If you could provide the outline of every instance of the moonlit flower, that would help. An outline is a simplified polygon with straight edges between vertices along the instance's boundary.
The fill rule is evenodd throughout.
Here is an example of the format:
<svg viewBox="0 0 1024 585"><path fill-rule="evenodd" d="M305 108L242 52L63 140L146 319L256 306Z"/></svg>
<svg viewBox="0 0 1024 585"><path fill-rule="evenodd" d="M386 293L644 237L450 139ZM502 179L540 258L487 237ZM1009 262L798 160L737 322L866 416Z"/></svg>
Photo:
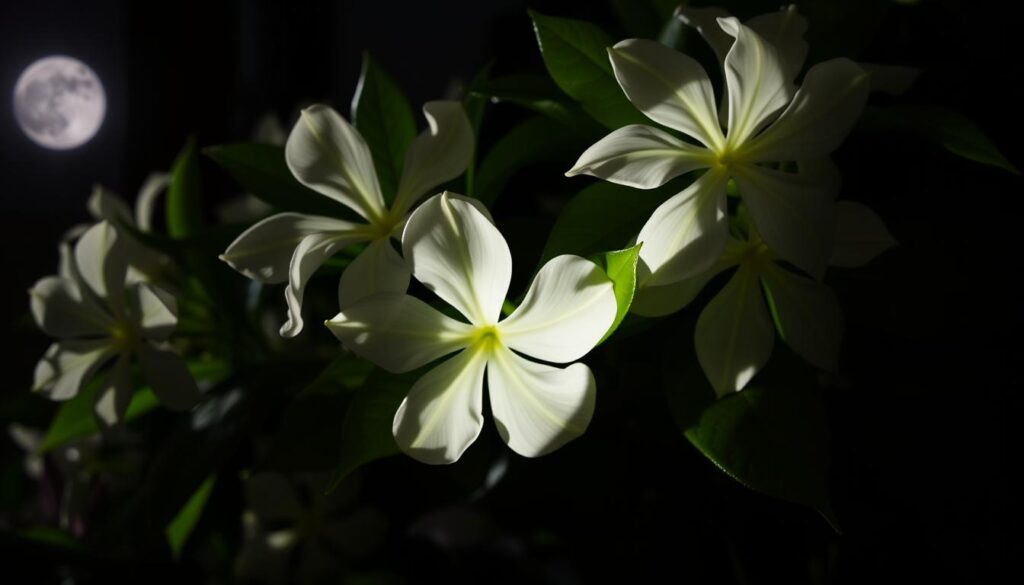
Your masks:
<svg viewBox="0 0 1024 585"><path fill-rule="evenodd" d="M281 328L281 335L292 338L304 328L301 311L304 288L315 270L338 251L357 243L370 243L345 270L339 282L339 304L343 307L376 292L405 292L409 282L408 269L389 241L397 236L410 210L432 188L456 177L464 171L472 156L474 140L470 124L460 103L452 101L434 101L423 105L429 127L409 145L394 201L388 209L385 204L369 149L360 134L331 108L319 104L303 110L286 143L285 155L289 168L301 183L357 213L366 222L353 222L334 218L286 212L272 216L256 224L238 237L221 258L246 276L265 283L288 282L285 295L288 308L288 320Z"/></svg>
<svg viewBox="0 0 1024 585"><path fill-rule="evenodd" d="M711 279L726 270L736 269L725 285L700 313L695 330L695 347L699 362L719 397L743 389L768 360L773 349L776 332L792 350L814 366L826 370L835 370L843 331L843 313L836 297L826 285L781 266L777 258L742 213L736 222L740 237L731 237L718 261L709 269L699 275L655 289L646 297L636 300L632 310L644 316L660 316L680 309L691 302ZM870 209L860 204L846 201L835 203L834 245L829 263L834 266L853 267L863 265L896 243L881 221Z"/></svg>
<svg viewBox="0 0 1024 585"><path fill-rule="evenodd" d="M383 292L344 308L327 326L353 352L396 374L413 370L444 356L452 355L422 376L412 387L393 419L393 432L399 446L408 454L426 463L453 463L477 437L482 427L483 382L486 371L491 408L500 436L515 452L532 458L552 451L586 431L594 409L595 383L590 369L580 362L561 368L525 359L520 353L547 362L563 364L578 360L597 344L613 322L617 306L611 281L593 262L567 254L550 260L539 271L519 307L505 319L500 319L512 272L510 248L497 228L473 205L444 193L430 198L410 216L402 236L403 252L414 276L469 321L458 321L410 295Z"/></svg>
<svg viewBox="0 0 1024 585"><path fill-rule="evenodd" d="M717 50L728 47L723 60L726 94L721 108L717 108L708 75L695 60L653 41L629 39L608 50L616 78L629 100L652 121L685 135L686 141L653 126L629 125L614 131L585 151L567 175L587 174L630 187L652 189L690 171L705 170L691 185L658 207L636 239L644 244L640 252L640 297L650 288L671 284L700 274L713 265L728 242L727 185L733 180L763 240L775 255L817 279L823 273L831 246L832 204L839 185L827 156L840 144L862 109L868 92L868 77L858 65L847 59L833 59L814 66L807 73L798 92L792 84L807 52L800 36L806 24L789 9L742 24L733 17L715 19L716 28L700 27L704 37L721 41L710 43ZM776 163L795 162L800 172L787 172Z"/></svg>
<svg viewBox="0 0 1024 585"><path fill-rule="evenodd" d="M86 231L62 261L62 275L44 277L29 291L31 311L39 327L58 341L50 346L36 367L34 390L53 400L68 400L108 362L115 362L106 373L97 395L95 411L102 423L110 425L122 420L134 389L131 367L132 357L137 357L146 381L162 404L173 409L184 409L192 406L200 397L196 384L184 364L166 342L178 322L175 298L158 287L142 282L126 284L128 258L122 235L106 221L101 221Z"/></svg>

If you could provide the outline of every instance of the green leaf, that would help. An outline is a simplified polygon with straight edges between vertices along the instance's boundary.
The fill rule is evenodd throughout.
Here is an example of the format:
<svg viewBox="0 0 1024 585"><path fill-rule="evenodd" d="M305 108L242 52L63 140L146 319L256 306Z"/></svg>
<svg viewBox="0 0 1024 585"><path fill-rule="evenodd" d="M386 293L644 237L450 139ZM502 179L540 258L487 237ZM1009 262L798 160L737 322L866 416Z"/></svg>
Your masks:
<svg viewBox="0 0 1024 585"><path fill-rule="evenodd" d="M100 432L100 427L94 416L94 406L97 393L103 382L103 376L98 376L85 385L76 397L61 404L45 435L37 451L44 453L78 438ZM197 380L220 381L229 373L229 366L224 362L216 360L188 361L189 370ZM147 386L137 390L133 395L125 416L125 422L133 420L155 409L159 404L157 398Z"/></svg>
<svg viewBox="0 0 1024 585"><path fill-rule="evenodd" d="M40 526L26 529L18 533L20 537L47 545L63 548L74 549L84 549L83 545L71 535L64 531L53 527L45 526Z"/></svg>
<svg viewBox="0 0 1024 585"><path fill-rule="evenodd" d="M583 189L566 204L551 231L542 254L541 263L561 254L572 254L587 256L606 250L620 248L636 236L653 211L670 195L676 192L681 188L667 186L653 190L639 190L604 182L597 182Z"/></svg>
<svg viewBox="0 0 1024 585"><path fill-rule="evenodd" d="M284 155L284 148L280 146L247 142L236 143L203 148L203 153L227 171L247 192L278 209L318 215L337 216L344 213L344 207L306 187L297 181L288 169Z"/></svg>
<svg viewBox="0 0 1024 585"><path fill-rule="evenodd" d="M352 471L372 461L400 453L392 433L393 418L399 406L418 376L419 371L398 376L377 370L369 379L362 389L356 393L341 423L340 450L338 464L334 471L329 492L334 490Z"/></svg>
<svg viewBox="0 0 1024 585"><path fill-rule="evenodd" d="M901 131L913 133L935 143L944 149L965 159L1000 168L1015 174L1020 174L1019 170L1006 158L983 132L965 116L954 111L942 107L924 106L869 107L865 111L861 128L873 132L884 132Z"/></svg>
<svg viewBox="0 0 1024 585"><path fill-rule="evenodd" d="M463 99L463 104L473 131L475 144L479 145L485 110L490 100L488 96L471 90L474 86L486 83L489 78L493 65L493 61L483 67L474 77ZM476 175L479 156L478 149L474 148L465 176L465 195L475 198L476 188Z"/></svg>
<svg viewBox="0 0 1024 585"><path fill-rule="evenodd" d="M170 180L165 201L166 205L166 218L168 234L173 237L185 237L201 231L203 224L201 204L201 180L196 146L194 138L190 138L172 166Z"/></svg>
<svg viewBox="0 0 1024 585"><path fill-rule="evenodd" d="M558 123L543 117L533 117L511 130L497 141L483 160L476 175L475 182L475 196L489 208L493 206L494 202L510 178L523 168L535 163L547 161L560 162L565 169L570 168L576 157L589 145L577 135L566 132Z"/></svg>
<svg viewBox="0 0 1024 585"><path fill-rule="evenodd" d="M472 84L470 91L472 95L483 96L500 103L504 102L516 104L557 121L565 126L574 130L591 140L595 140L605 133L606 129L584 112L580 106L570 100L548 77L531 74L517 74L477 81Z"/></svg>
<svg viewBox="0 0 1024 585"><path fill-rule="evenodd" d="M636 271L641 243L628 248L604 253L597 259L597 263L601 266L613 283L613 288L617 303L617 313L612 325L602 338L601 342L605 341L618 327L628 312L634 296L636 285Z"/></svg>
<svg viewBox="0 0 1024 585"><path fill-rule="evenodd" d="M607 50L613 43L609 36L598 27L585 21L547 16L530 11L543 59L549 73L562 90L581 104L586 112L599 122L612 129L635 123L646 123L646 119L629 103L614 77Z"/></svg>
<svg viewBox="0 0 1024 585"><path fill-rule="evenodd" d="M199 520L214 486L216 478L214 474L205 480L188 500L179 512L166 527L165 534L175 559L179 558L186 542Z"/></svg>
<svg viewBox="0 0 1024 585"><path fill-rule="evenodd" d="M372 155L380 184L386 200L391 202L396 191L403 167L406 150L416 135L416 126L414 116L408 101L397 84L368 54L364 52L362 70L352 102L351 113L353 123L368 145Z"/></svg>
<svg viewBox="0 0 1024 585"><path fill-rule="evenodd" d="M784 357L778 350L772 363L745 390L715 401L714 393L695 360L687 360L681 368L679 356L692 352L692 346L686 349L673 348L666 355L665 366L667 399L673 417L687 439L718 468L744 486L777 498L809 506L817 510L838 533L838 523L829 503L826 480L830 454L828 432L824 409L812 370L800 364L795 356Z"/></svg>

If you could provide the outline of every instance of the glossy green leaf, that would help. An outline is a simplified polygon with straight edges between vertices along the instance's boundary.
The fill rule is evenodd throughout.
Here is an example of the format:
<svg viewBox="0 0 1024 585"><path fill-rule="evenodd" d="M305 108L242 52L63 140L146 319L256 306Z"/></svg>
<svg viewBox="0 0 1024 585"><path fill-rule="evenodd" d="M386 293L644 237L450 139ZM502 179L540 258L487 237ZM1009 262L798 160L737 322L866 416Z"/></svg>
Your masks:
<svg viewBox="0 0 1024 585"><path fill-rule="evenodd" d="M203 223L201 201L201 180L195 139L190 138L172 166L170 180L165 201L167 229L168 234L173 237L186 237L202 231Z"/></svg>
<svg viewBox="0 0 1024 585"><path fill-rule="evenodd" d="M614 77L606 49L615 43L606 33L596 26L584 21L546 16L530 10L543 59L549 73L562 90L581 104L586 112L608 128L616 128L629 124L646 122L645 118L629 103Z"/></svg>
<svg viewBox="0 0 1024 585"><path fill-rule="evenodd" d="M398 407L419 375L418 371L400 376L377 370L355 395L341 423L339 461L334 471L329 492L334 489L354 470L368 463L400 452L392 433L393 420Z"/></svg>
<svg viewBox="0 0 1024 585"><path fill-rule="evenodd" d="M653 190L638 190L606 182L597 182L583 189L566 204L551 231L542 254L542 263L555 256L562 254L573 254L587 256L609 249L617 249L629 244L657 206L658 206L680 187L664 187Z"/></svg>
<svg viewBox="0 0 1024 585"><path fill-rule="evenodd" d="M473 95L483 96L499 103L514 103L557 121L563 125L576 131L589 139L595 140L603 135L607 130L583 111L581 107L570 99L546 76L530 74L515 74L473 82L470 90Z"/></svg>
<svg viewBox="0 0 1024 585"><path fill-rule="evenodd" d="M44 453L79 438L99 432L100 428L95 418L94 407L97 392L103 381L102 375L95 378L84 386L77 396L61 404L38 449L38 453ZM230 371L227 363L217 360L187 362L189 370L197 380L215 382L224 379ZM157 398L147 386L137 390L133 395L125 416L125 422L133 420L151 411L160 405Z"/></svg>
<svg viewBox="0 0 1024 585"><path fill-rule="evenodd" d="M215 484L216 476L212 475L205 480L188 500L179 512L166 527L165 534L174 558L179 559L186 542L194 529L200 518Z"/></svg>
<svg viewBox="0 0 1024 585"><path fill-rule="evenodd" d="M861 129L878 133L898 131L913 133L935 143L942 148L965 159L1000 168L1019 175L1019 170L1008 160L982 131L966 117L954 111L942 107L920 106L874 107L869 106L864 112Z"/></svg>
<svg viewBox="0 0 1024 585"><path fill-rule="evenodd" d="M280 146L248 142L241 142L204 148L203 153L223 168L249 193L277 209L317 215L338 216L345 213L344 207L302 185L293 176L285 163L284 148Z"/></svg>
<svg viewBox="0 0 1024 585"><path fill-rule="evenodd" d="M403 169L405 153L416 134L416 122L409 102L397 84L368 54L364 52L362 70L351 105L351 114L353 123L366 142L371 152L379 181L386 200L392 201Z"/></svg>
<svg viewBox="0 0 1024 585"><path fill-rule="evenodd" d="M744 486L777 498L809 506L817 510L838 531L838 524L829 502L826 483L830 455L829 438L824 408L812 370L800 364L794 356L778 351L769 365L746 389L717 401L696 360L680 360L678 355L693 351L691 347L670 349L665 358L665 387L671 414L687 439L718 468Z"/></svg>
<svg viewBox="0 0 1024 585"><path fill-rule="evenodd" d="M578 153L585 149L588 144L577 135L564 131L560 124L548 118L540 117L533 117L511 130L497 141L483 160L476 174L475 181L475 196L488 207L491 207L509 179L522 169L532 164L549 161L559 163L566 168L570 168Z"/></svg>
<svg viewBox="0 0 1024 585"><path fill-rule="evenodd" d="M617 304L617 310L615 319L609 329L602 338L601 342L607 339L618 327L629 311L636 290L636 272L640 249L643 244L638 244L629 248L605 253L599 256L598 263L612 281Z"/></svg>

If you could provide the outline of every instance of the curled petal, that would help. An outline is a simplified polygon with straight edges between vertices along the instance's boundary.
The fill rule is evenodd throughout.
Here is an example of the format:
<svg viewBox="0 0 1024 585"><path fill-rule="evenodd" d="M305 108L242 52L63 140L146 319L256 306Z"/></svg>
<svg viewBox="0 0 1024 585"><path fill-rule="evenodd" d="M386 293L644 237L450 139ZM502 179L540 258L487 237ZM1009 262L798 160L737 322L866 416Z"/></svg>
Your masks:
<svg viewBox="0 0 1024 585"><path fill-rule="evenodd" d="M122 353L108 373L103 385L97 394L97 399L94 405L94 411L99 421L108 428L123 420L130 404L134 388L131 378L130 361L129 354Z"/></svg>
<svg viewBox="0 0 1024 585"><path fill-rule="evenodd" d="M89 380L102 365L117 353L107 338L97 340L69 340L52 344L37 364L34 375L34 390L53 400L67 400L77 395L83 383Z"/></svg>
<svg viewBox="0 0 1024 585"><path fill-rule="evenodd" d="M466 346L470 337L471 327L450 318L420 300L405 294L379 293L344 308L326 325L339 340L356 354L391 372L400 373L418 368L436 359Z"/></svg>
<svg viewBox="0 0 1024 585"><path fill-rule="evenodd" d="M585 432L593 415L596 396L596 384L590 369L582 363L575 363L564 369L532 362L515 354L499 344L488 366L488 384L491 407L500 435L512 450L526 457L536 457L552 452Z"/></svg>
<svg viewBox="0 0 1024 585"><path fill-rule="evenodd" d="M774 334L771 320L765 305L757 274L748 266L742 265L726 285L704 309L698 319L695 332L695 345L698 361L719 397L741 390L766 363L774 346Z"/></svg>
<svg viewBox="0 0 1024 585"><path fill-rule="evenodd" d="M658 123L691 136L710 148L716 148L725 143L717 117L712 86L703 68L693 59L654 41L638 39L629 39L620 42L610 49L609 53L615 76L630 102L649 118Z"/></svg>
<svg viewBox="0 0 1024 585"><path fill-rule="evenodd" d="M718 258L728 239L725 188L728 176L716 170L710 170L683 191L669 199L655 210L650 219L646 222L637 238L643 245L640 251L639 281L642 286L659 286L676 282L696 275L708 269Z"/></svg>
<svg viewBox="0 0 1024 585"><path fill-rule="evenodd" d="M800 71L806 59L808 51L808 45L803 36L807 29L807 21L798 11L795 5L790 4L777 11L757 16L748 20L745 24L763 39L775 47L786 79L792 82Z"/></svg>
<svg viewBox="0 0 1024 585"><path fill-rule="evenodd" d="M858 267L868 263L877 256L897 243L884 224L880 217L869 208L859 203L848 201L842 201L835 204L836 231L834 244L829 262L830 265L846 267Z"/></svg>
<svg viewBox="0 0 1024 585"><path fill-rule="evenodd" d="M417 279L477 325L490 325L496 323L509 286L512 270L511 255L505 239L493 224L471 204L443 193L431 198L418 207L408 219L402 237L403 255Z"/></svg>
<svg viewBox="0 0 1024 585"><path fill-rule="evenodd" d="M128 207L122 199L98 184L87 202L87 209L94 218L99 221L105 220L113 225L124 223L134 225L133 215Z"/></svg>
<svg viewBox="0 0 1024 585"><path fill-rule="evenodd" d="M614 183L642 189L657 188L674 178L692 170L711 166L713 160L709 151L683 142L660 130L645 125L629 125L614 131L587 149L566 176L586 174L604 179Z"/></svg>
<svg viewBox="0 0 1024 585"><path fill-rule="evenodd" d="M775 47L765 41L760 35L733 18L721 18L718 22L724 31L736 38L725 60L725 75L727 84L729 109L728 122L728 141L734 148L742 145L768 123L789 101L792 96L792 84L785 72Z"/></svg>
<svg viewBox="0 0 1024 585"><path fill-rule="evenodd" d="M791 263L818 280L822 277L831 251L834 234L834 207L831 194L825 185L803 175L782 172L754 165L747 165L736 170L734 176L758 232L766 244L778 257Z"/></svg>
<svg viewBox="0 0 1024 585"><path fill-rule="evenodd" d="M406 292L410 279L410 272L408 267L392 246L389 238L374 240L345 270L339 281L339 307L345 307L371 295L382 292L399 293Z"/></svg>
<svg viewBox="0 0 1024 585"><path fill-rule="evenodd" d="M199 402L202 396L193 377L180 357L171 348L150 343L142 343L139 348L138 353L145 379L162 405L173 410L187 410Z"/></svg>
<svg viewBox="0 0 1024 585"><path fill-rule="evenodd" d="M159 172L154 172L147 176L138 194L135 206L135 223L142 232L152 232L152 220L158 198L166 189L170 180L170 174Z"/></svg>
<svg viewBox="0 0 1024 585"><path fill-rule="evenodd" d="M748 155L757 161L790 161L826 156L836 149L849 132L864 107L870 89L869 76L853 61L842 57L817 64L809 70L800 89L782 115L768 128L748 144Z"/></svg>
<svg viewBox="0 0 1024 585"><path fill-rule="evenodd" d="M415 383L397 410L393 422L393 433L400 448L415 459L431 464L447 464L458 460L462 454L477 438L482 427L482 405L483 377L487 361L485 352L468 348L429 371Z"/></svg>
<svg viewBox="0 0 1024 585"><path fill-rule="evenodd" d="M308 187L345 205L371 221L383 217L385 213L384 203L369 148L359 133L334 110L324 105L315 105L303 110L285 145L285 160L296 179Z"/></svg>
<svg viewBox="0 0 1024 585"><path fill-rule="evenodd" d="M77 282L64 278L49 276L39 280L29 292L31 312L38 326L49 335L56 338L97 336L106 335L114 324L112 317L90 296L84 294Z"/></svg>
<svg viewBox="0 0 1024 585"><path fill-rule="evenodd" d="M123 293L128 264L122 237L108 221L100 221L84 233L75 245L75 263L77 271L83 281L110 309L116 318L124 315L124 304Z"/></svg>
<svg viewBox="0 0 1024 585"><path fill-rule="evenodd" d="M296 247L289 264L289 283L285 290L288 318L279 333L284 337L293 337L300 333L304 325L302 314L302 306L305 286L316 270L328 259L340 250L362 239L361 234L355 236L351 233L315 233L304 237Z"/></svg>
<svg viewBox="0 0 1024 585"><path fill-rule="evenodd" d="M128 290L136 319L145 338L164 341L173 331L177 324L177 302L174 296L159 288L145 283L141 283Z"/></svg>
<svg viewBox="0 0 1024 585"><path fill-rule="evenodd" d="M616 316L617 304L612 283L605 273L594 263L578 256L562 255L549 260L538 272L523 301L510 316L500 324L501 341L511 348L542 360L558 363L566 363L579 359L593 348L608 330Z"/></svg>
<svg viewBox="0 0 1024 585"><path fill-rule="evenodd" d="M327 217L287 212L274 215L253 225L235 239L220 258L245 276L264 283L280 283L288 280L288 271L294 251L301 241L309 235L322 233L351 235L351 242L369 239L367 226Z"/></svg>
<svg viewBox="0 0 1024 585"><path fill-rule="evenodd" d="M773 305L777 328L782 339L798 354L812 364L823 369L834 371L837 366L839 348L844 326L843 312L832 290L823 284L811 279L797 275L773 265L761 273L762 279L769 299Z"/></svg>
<svg viewBox="0 0 1024 585"><path fill-rule="evenodd" d="M718 23L718 19L732 16L726 11L717 7L694 7L683 4L676 9L675 16L686 25L695 28L712 49L719 63L723 63L734 41L733 37L726 33Z"/></svg>
<svg viewBox="0 0 1024 585"><path fill-rule="evenodd" d="M468 166L473 154L475 140L470 122L461 103L457 101L431 101L422 106L429 127L413 141L408 148L394 206L397 214L401 215L431 189L462 174Z"/></svg>

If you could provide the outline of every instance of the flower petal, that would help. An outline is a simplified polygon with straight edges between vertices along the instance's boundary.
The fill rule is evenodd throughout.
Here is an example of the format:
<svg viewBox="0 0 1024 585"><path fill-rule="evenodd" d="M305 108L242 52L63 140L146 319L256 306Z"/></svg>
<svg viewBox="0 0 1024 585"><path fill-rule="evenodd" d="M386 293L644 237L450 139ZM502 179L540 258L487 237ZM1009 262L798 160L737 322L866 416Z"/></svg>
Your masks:
<svg viewBox="0 0 1024 585"><path fill-rule="evenodd" d="M348 348L358 355L391 372L400 373L418 368L436 359L466 346L471 332L470 326L450 318L418 299L405 294L379 293L343 308L334 318L326 323L331 332Z"/></svg>
<svg viewBox="0 0 1024 585"><path fill-rule="evenodd" d="M303 328L302 307L305 286L316 270L328 259L340 250L362 239L362 234L343 233L315 233L304 237L296 247L289 265L289 283L285 290L288 318L280 330L280 335L284 337L293 337L299 334Z"/></svg>
<svg viewBox="0 0 1024 585"><path fill-rule="evenodd" d="M475 143L472 127L461 103L457 101L434 101L424 104L423 111L429 126L411 143L407 151L395 202L393 207L396 214L402 215L432 188L457 177L465 171L472 157Z"/></svg>
<svg viewBox="0 0 1024 585"><path fill-rule="evenodd" d="M807 176L782 172L754 165L745 165L734 170L734 177L758 232L770 249L780 258L793 264L816 279L822 278L831 251L834 234L834 208L831 194L825 186Z"/></svg>
<svg viewBox="0 0 1024 585"><path fill-rule="evenodd" d="M835 217L836 221L835 238L829 265L845 267L859 267L869 262L877 256L897 243L887 229L880 217L865 205L850 201L842 201L835 204Z"/></svg>
<svg viewBox="0 0 1024 585"><path fill-rule="evenodd" d="M77 282L64 278L49 276L41 279L29 290L31 311L38 326L49 335L56 338L94 336L99 336L107 334L115 322L108 313L90 296L84 294Z"/></svg>
<svg viewBox="0 0 1024 585"><path fill-rule="evenodd" d="M287 281L290 262L295 249L306 236L319 233L350 234L353 242L369 238L368 226L327 217L287 212L274 215L255 224L238 236L219 258L249 278L265 283L273 284Z"/></svg>
<svg viewBox="0 0 1024 585"><path fill-rule="evenodd" d="M774 12L763 14L750 19L745 24L763 39L775 47L786 79L791 82L796 78L806 59L808 51L808 45L803 36L807 29L807 21L798 11L796 5L789 4Z"/></svg>
<svg viewBox="0 0 1024 585"><path fill-rule="evenodd" d="M722 29L736 39L725 60L725 73L729 104L728 127L728 142L734 148L739 147L769 122L774 115L786 106L792 96L792 84L787 76L775 47L768 43L757 33L730 17L717 20Z"/></svg>
<svg viewBox="0 0 1024 585"><path fill-rule="evenodd" d="M142 343L138 350L142 370L146 381L163 406L173 410L188 410L201 400L202 396L193 377L178 354L172 348L151 343Z"/></svg>
<svg viewBox="0 0 1024 585"><path fill-rule="evenodd" d="M636 241L644 243L640 250L639 283L643 286L661 286L694 276L708 269L717 259L728 239L725 188L728 175L711 169L683 191L667 200L657 208L641 230Z"/></svg>
<svg viewBox="0 0 1024 585"><path fill-rule="evenodd" d="M758 277L749 266L742 265L718 294L704 309L698 319L695 332L695 348L701 366L719 397L742 389L764 365L770 356L774 343L773 326L764 302Z"/></svg>
<svg viewBox="0 0 1024 585"><path fill-rule="evenodd" d="M52 400L67 400L77 395L83 383L89 380L106 361L117 353L107 338L97 340L66 340L51 345L35 368L33 389Z"/></svg>
<svg viewBox="0 0 1024 585"><path fill-rule="evenodd" d="M611 280L596 264L579 256L561 255L550 260L539 270L522 302L510 316L499 324L500 340L512 349L548 362L565 363L577 360L588 352L600 341L616 317L617 303Z"/></svg>
<svg viewBox="0 0 1024 585"><path fill-rule="evenodd" d="M709 151L683 142L660 130L642 125L630 125L615 130L587 149L566 176L586 174L619 184L642 189L657 188L674 178L692 170L711 166L713 158Z"/></svg>
<svg viewBox="0 0 1024 585"><path fill-rule="evenodd" d="M527 457L536 457L552 452L585 432L593 415L596 396L596 384L590 369L582 363L575 363L563 369L528 361L498 344L488 367L488 385L491 408L500 435L513 451Z"/></svg>
<svg viewBox="0 0 1024 585"><path fill-rule="evenodd" d="M487 361L485 352L474 350L464 350L431 370L417 381L399 407L393 421L393 433L400 448L411 457L428 464L447 464L458 460L462 454L477 438L482 427L482 405L483 377Z"/></svg>
<svg viewBox="0 0 1024 585"><path fill-rule="evenodd" d="M863 110L870 89L869 76L853 61L842 57L817 64L808 71L799 90L787 108L773 124L748 144L748 154L754 161L791 161L828 155L842 142Z"/></svg>
<svg viewBox="0 0 1024 585"><path fill-rule="evenodd" d="M145 283L141 283L129 289L129 293L136 321L140 328L145 338L161 341L170 336L178 323L177 310L177 302L174 296L160 288Z"/></svg>
<svg viewBox="0 0 1024 585"><path fill-rule="evenodd" d="M158 198L166 189L170 180L170 174L155 171L147 176L137 196L135 207L135 223L142 232L152 232L152 221Z"/></svg>
<svg viewBox="0 0 1024 585"><path fill-rule="evenodd" d="M122 199L102 186L96 185L86 205L88 211L98 221L105 220L113 225L124 223L131 225L135 223L131 211Z"/></svg>
<svg viewBox="0 0 1024 585"><path fill-rule="evenodd" d="M837 365L839 349L844 326L843 312L836 297L830 288L814 280L794 274L779 267L772 265L762 272L762 279L769 298L773 305L778 330L781 337L794 351L819 368L834 371Z"/></svg>
<svg viewBox="0 0 1024 585"><path fill-rule="evenodd" d="M103 385L97 393L97 399L94 405L94 412L100 423L108 427L112 426L123 420L131 400L134 390L131 378L130 361L130 354L122 353L108 373Z"/></svg>
<svg viewBox="0 0 1024 585"><path fill-rule="evenodd" d="M726 11L717 7L694 7L683 4L676 9L675 16L686 25L695 28L712 49L719 63L724 63L726 57L734 42L734 37L725 32L718 23L718 19L732 16Z"/></svg>
<svg viewBox="0 0 1024 585"><path fill-rule="evenodd" d="M700 274L669 284L657 286L646 286L638 289L630 307L630 312L645 317L659 317L671 314L680 310L692 302L711 279L723 270L730 266L717 263L714 267Z"/></svg>
<svg viewBox="0 0 1024 585"><path fill-rule="evenodd" d="M75 262L78 273L82 279L97 296L104 300L116 317L123 315L124 306L123 292L127 268L127 260L121 236L108 221L100 221L84 233L78 241L75 248Z"/></svg>
<svg viewBox="0 0 1024 585"><path fill-rule="evenodd" d="M370 295L383 292L400 293L406 292L410 279L410 272L407 265L391 244L390 237L373 241L368 247L359 254L345 270L340 279L338 297L340 307L346 307Z"/></svg>
<svg viewBox="0 0 1024 585"><path fill-rule="evenodd" d="M418 207L409 218L402 236L403 256L417 279L458 310L475 325L490 325L496 323L507 293L512 272L511 255L505 239L494 225L471 204L442 193L431 198Z"/></svg>
<svg viewBox="0 0 1024 585"><path fill-rule="evenodd" d="M639 39L628 39L618 43L608 51L615 76L630 102L649 118L658 123L691 136L710 148L717 148L725 142L718 121L712 86L703 68L693 59L654 41Z"/></svg>
<svg viewBox="0 0 1024 585"><path fill-rule="evenodd" d="M297 180L312 189L345 205L370 221L383 217L385 213L384 203L370 152L364 140L355 129L330 107L323 105L313 105L303 110L298 121L289 136L285 148L285 156L288 166Z"/></svg>

